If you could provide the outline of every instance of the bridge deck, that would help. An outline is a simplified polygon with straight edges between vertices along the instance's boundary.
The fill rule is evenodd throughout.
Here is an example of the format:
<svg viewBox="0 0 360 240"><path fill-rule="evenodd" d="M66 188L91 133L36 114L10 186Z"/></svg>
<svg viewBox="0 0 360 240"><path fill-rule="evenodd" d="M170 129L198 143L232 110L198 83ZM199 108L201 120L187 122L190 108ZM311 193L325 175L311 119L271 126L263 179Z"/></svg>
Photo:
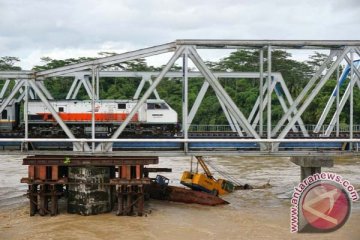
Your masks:
<svg viewBox="0 0 360 240"><path fill-rule="evenodd" d="M293 139L262 139L240 138L193 138L189 139L177 138L160 138L156 139L152 138L144 138L142 139L135 138L131 139L95 139L97 140L88 139L0 139L0 154L5 155L9 154L14 155L32 155L36 154L41 155L92 155L97 156L101 155L108 156L173 156L196 155L233 155L256 156L286 156L331 155L359 155L359 139L320 138L314 139L301 138ZM83 145L86 143L95 142L95 147L105 145L106 143L113 142L112 151L108 152L100 151L86 151L82 150L74 151L73 146L74 141ZM350 145L352 145L352 151L350 151Z"/></svg>

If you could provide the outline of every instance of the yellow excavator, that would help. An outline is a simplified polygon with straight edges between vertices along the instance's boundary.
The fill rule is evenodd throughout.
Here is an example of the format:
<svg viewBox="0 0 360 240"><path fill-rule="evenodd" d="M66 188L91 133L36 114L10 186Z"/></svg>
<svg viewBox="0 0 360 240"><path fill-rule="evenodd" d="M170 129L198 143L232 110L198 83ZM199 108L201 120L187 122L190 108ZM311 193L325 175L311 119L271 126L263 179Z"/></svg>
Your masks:
<svg viewBox="0 0 360 240"><path fill-rule="evenodd" d="M190 171L184 171L180 183L194 190L206 192L212 194L216 196L226 194L234 191L235 187L233 183L224 179L215 179L206 164L203 158L197 155L197 161L201 166L205 173L200 173L196 172L194 173Z"/></svg>

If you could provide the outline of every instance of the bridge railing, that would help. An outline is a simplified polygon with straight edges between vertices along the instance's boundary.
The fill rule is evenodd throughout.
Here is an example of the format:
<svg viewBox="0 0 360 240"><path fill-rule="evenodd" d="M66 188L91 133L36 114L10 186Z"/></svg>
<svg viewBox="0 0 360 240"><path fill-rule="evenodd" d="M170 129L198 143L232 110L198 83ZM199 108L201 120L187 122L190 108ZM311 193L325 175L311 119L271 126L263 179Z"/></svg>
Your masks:
<svg viewBox="0 0 360 240"><path fill-rule="evenodd" d="M189 129L190 132L233 132L230 126L228 125L191 125Z"/></svg>
<svg viewBox="0 0 360 240"><path fill-rule="evenodd" d="M230 125L192 125L188 128L190 132L233 132L232 129ZM348 133L350 129L350 126L348 125L341 124L339 128L339 132L342 133ZM304 125L305 129L310 133L314 131L317 125L313 124L306 124L308 125ZM323 125L319 132L319 134L325 134L326 130L327 129L329 125ZM360 125L354 125L353 128L353 132L360 132ZM255 129L258 133L259 131L260 126L258 124L255 128ZM263 132L266 133L267 127L265 124L263 127ZM295 125L295 126L300 132L300 125ZM282 131L285 127L286 126L282 126L279 131ZM271 127L273 128L272 129L276 126L275 125Z"/></svg>

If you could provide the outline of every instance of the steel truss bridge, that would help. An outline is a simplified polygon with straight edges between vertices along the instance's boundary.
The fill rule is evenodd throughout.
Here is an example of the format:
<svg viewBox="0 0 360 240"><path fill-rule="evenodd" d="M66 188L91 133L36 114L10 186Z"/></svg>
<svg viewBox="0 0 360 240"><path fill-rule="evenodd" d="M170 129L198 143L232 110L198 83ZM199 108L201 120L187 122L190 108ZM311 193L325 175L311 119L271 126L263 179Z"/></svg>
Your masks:
<svg viewBox="0 0 360 240"><path fill-rule="evenodd" d="M148 156L219 155L269 156L338 155L359 155L358 146L360 139L359 123L354 123L354 86L360 87L359 73L360 41L332 40L326 41L284 40L177 40L173 42L93 60L42 71L0 71L0 80L4 81L0 94L0 114L12 102L23 102L24 113L27 113L29 99L36 98L40 99L51 113L53 117L65 133L68 138L29 138L29 122L27 114L23 114L25 129L22 137L0 137L0 154L12 154L31 155L35 154L54 155ZM182 100L182 134L169 138L123 138L122 133L140 108L153 93L157 99L161 98L155 89L164 78L182 78L183 95ZM133 98L138 102L130 113L109 138L103 139L96 138L95 127L95 101L100 98L100 79L108 77L142 78ZM281 72L272 72L272 53L273 49L320 49L329 50L329 55L309 80L299 95L295 99L290 93ZM64 77L73 77L73 82L65 99L75 99L83 86L92 101L92 122L90 139L78 139L50 103L53 98L51 93L45 86L44 81L60 81ZM259 50L259 72L213 72L205 63L197 49L244 49ZM249 116L245 116L220 83L218 78L234 79L238 78L255 79L259 80L259 95ZM200 126L191 124L209 88L213 89L228 122L226 126ZM101 71L102 68L127 61L169 53L174 53L160 72ZM316 126L310 126L303 122L302 115L336 70L338 80L323 112ZM195 77L205 79L191 109L188 103L188 83ZM272 122L272 98L275 94L284 112L279 122ZM350 107L348 128L343 130L339 122L339 116L348 100ZM182 61L182 71L176 72L169 71L180 57ZM198 71L189 71L189 60L196 66ZM267 51L267 61L266 72L264 69L264 51ZM338 69L342 63L348 64L341 74ZM338 89L346 84L346 90L342 95ZM335 113L330 117L330 110L335 104ZM145 89L145 83L149 83L149 87ZM264 121L266 112L266 124ZM330 118L330 122L325 121Z"/></svg>

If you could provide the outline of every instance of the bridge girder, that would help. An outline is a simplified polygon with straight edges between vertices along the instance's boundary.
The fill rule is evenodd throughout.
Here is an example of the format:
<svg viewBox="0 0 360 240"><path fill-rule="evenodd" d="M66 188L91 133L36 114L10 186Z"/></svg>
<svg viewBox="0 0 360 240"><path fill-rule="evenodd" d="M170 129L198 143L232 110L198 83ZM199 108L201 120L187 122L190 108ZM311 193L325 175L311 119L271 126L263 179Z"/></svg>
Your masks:
<svg viewBox="0 0 360 240"><path fill-rule="evenodd" d="M6 81L0 93L2 99L5 95L11 79L17 81L12 90L2 102L0 112L22 91L18 99L27 98L27 90L22 90L23 86L33 90L38 97L46 104L59 124L70 139L76 139L48 102L53 98L43 82L53 77L74 77L74 81L66 98L70 99L75 98L82 85L92 100L93 109L92 134L92 139L95 139L95 128L94 107L95 99L99 99L99 77L141 77L142 81L134 96L134 100L140 98L134 108L110 139L117 139L136 112L152 93L159 98L156 88L164 77L179 77L183 79L184 96L183 109L183 124L184 138L188 139L187 133L207 88L211 86L214 90L231 128L241 137L245 131L246 135L261 140L263 121L263 111L267 106L267 138L285 139L290 129L297 130L295 124L298 123L304 135L308 136L301 116L327 81L331 75L344 59L351 65L352 77L349 90L351 110L353 114L353 79L360 77L360 71L353 66L353 54L360 56L360 41L344 40L203 40L193 40L177 40L170 43L128 52L116 55L43 71L12 71L0 72L0 78ZM271 68L271 53L273 49L331 49L329 56L314 75L297 98L293 100L280 73L272 73ZM213 48L228 49L248 48L260 50L260 66L259 73L220 73L212 72L206 65L196 49L215 49ZM235 78L240 76L246 78L260 78L260 89L259 98L256 105L257 110L253 110L249 118L247 119L218 81L218 77ZM170 52L175 52L161 72L122 72L100 71L101 67L107 66L131 60L162 54ZM285 113L272 130L271 123L271 98L274 87L271 78L279 75L279 81L284 90L289 107L285 102L283 98L279 96L279 101ZM187 80L192 77L205 77L205 82L190 112L187 105ZM75 147L80 151L90 151L111 152L111 143L104 143L90 149L88 145ZM183 72L168 72L179 57L183 57ZM268 51L268 65L266 74L263 68L263 49ZM187 62L188 57L200 71L196 72L188 71ZM272 152L277 150L276 144L270 150L259 141L260 149ZM140 94L147 80L150 85L141 98ZM327 132L328 137L334 123L332 119ZM338 104L338 112L346 99ZM336 57L336 59L327 70L327 65ZM260 130L256 131L257 122L260 122ZM267 78L267 83L263 84L263 78ZM351 130L350 139L354 138ZM350 129L353 125L353 120L351 120ZM255 119L251 121L257 111ZM92 82L88 81L91 75ZM79 145L75 141L73 145Z"/></svg>

